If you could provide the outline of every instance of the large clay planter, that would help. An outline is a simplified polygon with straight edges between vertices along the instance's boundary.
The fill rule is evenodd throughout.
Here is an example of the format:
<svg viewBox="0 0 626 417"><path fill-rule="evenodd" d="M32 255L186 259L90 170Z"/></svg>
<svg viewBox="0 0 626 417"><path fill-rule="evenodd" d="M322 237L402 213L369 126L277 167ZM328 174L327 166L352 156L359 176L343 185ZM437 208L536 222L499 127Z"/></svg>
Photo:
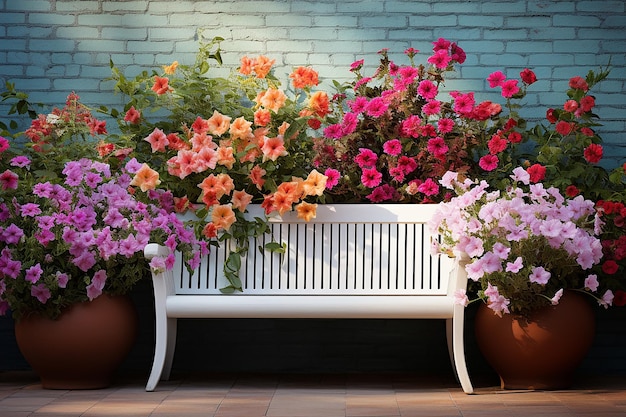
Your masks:
<svg viewBox="0 0 626 417"><path fill-rule="evenodd" d="M528 319L509 314L498 317L485 305L480 305L475 320L475 330L477 343L486 360L499 375L502 389L534 389L541 390L564 389L571 386L574 372L586 355L592 344L595 332L595 314L587 296L570 290L564 294L559 304L539 310Z"/></svg>
<svg viewBox="0 0 626 417"><path fill-rule="evenodd" d="M43 387L49 389L95 389L104 388L110 385L115 372L127 355L135 342L138 323L137 313L129 297L114 297L103 295L90 302L76 304L63 313L56 321L39 315L31 315L16 322L15 327L16 341L23 356L40 378Z"/></svg>

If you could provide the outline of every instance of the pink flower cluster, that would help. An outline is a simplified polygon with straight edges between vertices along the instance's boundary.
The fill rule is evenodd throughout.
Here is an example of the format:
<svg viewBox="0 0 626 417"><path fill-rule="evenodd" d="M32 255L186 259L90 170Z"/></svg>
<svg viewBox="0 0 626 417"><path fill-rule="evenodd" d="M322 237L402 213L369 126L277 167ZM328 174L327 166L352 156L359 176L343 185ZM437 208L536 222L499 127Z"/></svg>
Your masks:
<svg viewBox="0 0 626 417"><path fill-rule="evenodd" d="M144 248L154 235L165 236L165 244L174 250L178 244L197 245L193 231L186 227L168 207L172 208L171 195L154 193L150 196L155 200L147 203L139 201L130 191L131 176L127 173L112 174L109 164L83 159L65 164L63 183L39 182L31 188L32 197L25 201L17 200L0 202L0 241L3 247L0 253L0 313L12 307L8 300L19 291L27 291L42 304L72 291L77 287L90 300L99 296L118 278L110 275L115 264L124 268L141 261ZM175 258L171 255L166 259L152 261L167 268L172 268ZM190 263L197 264L201 255L208 249L201 245ZM131 160L124 170L132 173L138 169Z"/></svg>
<svg viewBox="0 0 626 417"><path fill-rule="evenodd" d="M460 194L448 202L440 204L431 224L432 231L443 235L443 242L434 244L436 252L467 254L469 261L465 268L470 279L482 283L482 295L496 314L510 313L509 307L515 297L525 290L538 295L556 304L565 289L574 288L596 292L599 284L596 275L588 273L580 287L575 283L563 278L561 269L566 268L577 276L576 272L588 271L602 259L602 245L596 236L599 232L600 222L596 216L593 202L582 197L566 198L554 187L545 188L542 183L531 184L529 172L519 167L513 170L511 186L504 191L490 191L487 182L459 181L456 173L450 172L444 175L440 184ZM602 297L597 297L600 304L606 306L612 304L613 294L611 290L607 290ZM468 300L459 294L459 303L466 304ZM512 282L520 276L524 277L522 284Z"/></svg>

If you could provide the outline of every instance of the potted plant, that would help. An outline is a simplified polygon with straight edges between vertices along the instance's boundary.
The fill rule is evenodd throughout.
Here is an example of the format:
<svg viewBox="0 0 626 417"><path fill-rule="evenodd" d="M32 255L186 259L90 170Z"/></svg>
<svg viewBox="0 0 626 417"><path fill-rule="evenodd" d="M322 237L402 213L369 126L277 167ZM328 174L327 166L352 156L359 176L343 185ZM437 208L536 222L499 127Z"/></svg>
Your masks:
<svg viewBox="0 0 626 417"><path fill-rule="evenodd" d="M193 231L177 220L171 209L173 203L166 193L144 194L133 186L131 175L139 169L133 161L123 165L115 156L107 163L97 158L96 143L87 139L104 128L78 100L78 95L71 94L65 107L34 120L25 134L32 141L26 145L11 144L6 138L0 138L0 240L2 244L0 255L0 310L3 315L9 310L16 321L16 338L20 349L47 388L96 388L108 385L115 370L135 342L136 316L130 300L124 297L150 268L142 251L149 240L161 241L186 253L191 264L194 251L201 252L202 245L196 242ZM67 320L89 325L73 337L64 327ZM154 267L170 266L172 261L154 259ZM90 321L87 317L91 310L105 314ZM71 159L80 155L82 148L89 158ZM117 350L111 343L121 336ZM51 359L48 353L61 355Z"/></svg>
<svg viewBox="0 0 626 417"><path fill-rule="evenodd" d="M575 296L581 293L589 295L605 308L611 305L614 297L612 290L599 280L592 268L602 260L602 246L599 238L600 224L593 201L580 196L568 197L554 187L533 181L530 171L520 167L513 169L509 184L501 190L492 188L484 181L474 181L454 173L447 173L441 183L458 194L447 202L440 204L431 224L432 230L441 234L441 242L433 244L436 252L454 254L464 259L464 270L470 280L477 284L476 296L471 302L464 290L456 295L458 303L465 305L477 300L483 301L475 319L478 343L488 360L500 375L503 388L562 388L571 383L572 372L585 355L593 340L594 322L593 310L585 300ZM538 340L533 338L533 331L540 333Z"/></svg>

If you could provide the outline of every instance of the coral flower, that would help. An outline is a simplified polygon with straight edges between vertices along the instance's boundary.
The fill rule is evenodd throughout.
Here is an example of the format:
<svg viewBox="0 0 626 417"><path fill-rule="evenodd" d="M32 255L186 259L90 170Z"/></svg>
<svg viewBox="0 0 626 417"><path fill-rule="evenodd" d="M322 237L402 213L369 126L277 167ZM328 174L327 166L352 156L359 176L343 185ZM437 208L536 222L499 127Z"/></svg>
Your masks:
<svg viewBox="0 0 626 417"><path fill-rule="evenodd" d="M213 223L218 230L223 229L228 231L232 224L236 221L236 217L234 212L232 209L230 203L225 205L218 205L213 208L211 215L211 219Z"/></svg>
<svg viewBox="0 0 626 417"><path fill-rule="evenodd" d="M231 117L222 114L215 110L212 116L207 120L208 128L209 133L216 136L220 136L229 130L230 126Z"/></svg>
<svg viewBox="0 0 626 417"><path fill-rule="evenodd" d="M269 72L275 61L274 59L270 59L267 57L262 55L254 60L253 65L254 73L255 71L257 78L264 79Z"/></svg>
<svg viewBox="0 0 626 417"><path fill-rule="evenodd" d="M233 192L232 199L232 208L237 209L241 212L244 212L249 204L251 203L253 196L249 194L244 190L238 190Z"/></svg>
<svg viewBox="0 0 626 417"><path fill-rule="evenodd" d="M233 147L219 147L217 151L217 163L228 168L228 169L232 169L233 165L236 161L233 154Z"/></svg>
<svg viewBox="0 0 626 417"><path fill-rule="evenodd" d="M295 207L297 212L297 217L303 219L307 222L316 217L317 204L313 204L305 202L302 202Z"/></svg>
<svg viewBox="0 0 626 417"><path fill-rule="evenodd" d="M155 82L152 88L152 89L156 94L161 95L162 95L170 91L171 91L171 87L169 85L169 79L166 77L161 77L155 76Z"/></svg>
<svg viewBox="0 0 626 417"><path fill-rule="evenodd" d="M315 86L319 84L318 74L313 68L309 67L300 66L293 71L289 76L289 77L293 79L293 86L296 88L303 88Z"/></svg>
<svg viewBox="0 0 626 417"><path fill-rule="evenodd" d="M250 75L253 69L253 66L255 62L255 60L247 56L243 56L240 61L241 63L239 70L239 72L243 75Z"/></svg>
<svg viewBox="0 0 626 417"><path fill-rule="evenodd" d="M264 175L266 174L266 170L261 167L262 166L256 165L251 169L249 176L250 179L254 185L256 185L257 189L261 190L265 182Z"/></svg>
<svg viewBox="0 0 626 417"><path fill-rule="evenodd" d="M281 156L287 155L288 153L284 145L284 141L281 136L277 136L277 137L265 139L261 148L261 150L263 153L263 161L266 161L268 159L275 161Z"/></svg>
<svg viewBox="0 0 626 417"><path fill-rule="evenodd" d="M143 192L154 189L160 184L159 176L158 172L150 168L149 165L144 163L141 167L136 173L133 179L130 184L132 186L139 186Z"/></svg>
<svg viewBox="0 0 626 417"><path fill-rule="evenodd" d="M153 132L149 136L143 139L149 143L150 143L152 152L161 152L165 151L166 147L169 143L166 135L161 129L155 128Z"/></svg>
<svg viewBox="0 0 626 417"><path fill-rule="evenodd" d="M287 97L282 90L277 89L273 88L269 88L262 96L260 99L260 102L262 106L275 112L276 113L283 107L286 101Z"/></svg>
<svg viewBox="0 0 626 417"><path fill-rule="evenodd" d="M141 116L141 113L137 110L136 110L134 106L131 106L131 107L126 113L123 120L132 124L138 124Z"/></svg>
<svg viewBox="0 0 626 417"><path fill-rule="evenodd" d="M254 114L254 124L257 126L266 126L270 123L271 119L271 113L269 110L261 108L261 109L256 110Z"/></svg>

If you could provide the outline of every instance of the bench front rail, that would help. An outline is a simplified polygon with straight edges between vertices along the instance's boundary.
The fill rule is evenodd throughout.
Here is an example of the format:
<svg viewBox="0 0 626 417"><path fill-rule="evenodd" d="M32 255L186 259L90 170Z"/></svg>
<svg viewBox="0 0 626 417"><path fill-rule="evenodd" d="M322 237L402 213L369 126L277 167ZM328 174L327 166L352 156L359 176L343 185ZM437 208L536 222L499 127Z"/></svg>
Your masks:
<svg viewBox="0 0 626 417"><path fill-rule="evenodd" d="M464 392L473 392L465 364L463 337L464 307L454 304L454 291L466 287L467 278L463 268L458 268L453 258L431 256L431 237L427 224L434 212L436 205L319 205L315 219L305 222L290 212L281 217L272 218L271 232L259 238L252 238L249 251L242 261L240 276L243 292L224 294L219 290L229 284L223 273L223 265L228 253L226 244L213 249L193 274L189 274L179 255L173 270L153 275L156 321L156 341L154 361L146 390L153 391L160 380L169 378L175 348L177 318L426 318L446 320L449 353ZM260 246L271 241L286 244L286 254L258 250ZM167 254L166 247L150 244L146 249L146 257ZM261 216L260 206L249 207L249 214Z"/></svg>

